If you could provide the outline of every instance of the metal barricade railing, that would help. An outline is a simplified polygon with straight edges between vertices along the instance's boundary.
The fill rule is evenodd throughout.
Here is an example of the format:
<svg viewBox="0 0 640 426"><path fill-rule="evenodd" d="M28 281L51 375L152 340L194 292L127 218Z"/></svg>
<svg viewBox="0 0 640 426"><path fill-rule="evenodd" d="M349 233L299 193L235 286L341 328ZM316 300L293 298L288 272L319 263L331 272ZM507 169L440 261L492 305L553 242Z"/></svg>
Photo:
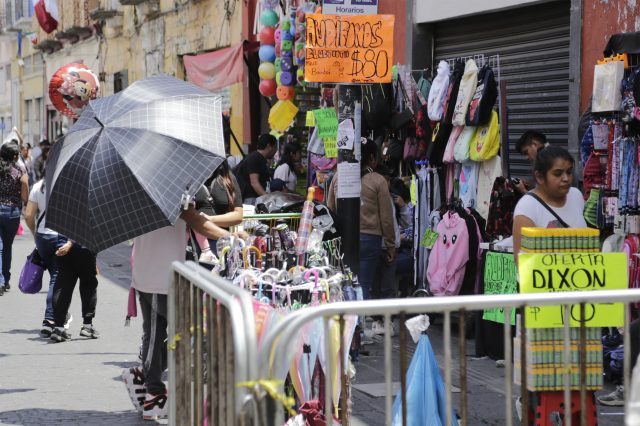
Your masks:
<svg viewBox="0 0 640 426"><path fill-rule="evenodd" d="M479 296L465 296L437 298L404 299L369 301L332 303L303 309L290 314L288 318L267 331L263 341L264 350L259 355L259 377L271 378L275 363L284 358L304 326L317 319L323 319L326 355L330 371L334 368L336 360L328 354L331 349L328 330L330 319L337 317L341 328L346 315L371 316L382 316L384 320L384 371L386 390L386 425L392 425L392 399L391 316L399 316L403 325L406 315L440 313L444 314L444 379L446 391L446 425L452 424L452 383L451 314L459 311L459 336L465 336L464 312L503 307L505 318L510 318L512 309L520 309L530 306L564 306L564 336L563 359L565 365L570 364L570 328L569 315L572 306L577 305L584 316L585 305L596 303L625 303L624 348L630 348L629 323L629 303L640 301L640 289L619 290ZM513 373L511 321L504 321L505 399L506 425L513 425ZM580 368L580 426L587 426L586 373L586 328L583 322L580 328L579 360ZM526 380L526 333L524 320L520 321L521 367L522 425L528 425L529 401ZM460 344L460 379L461 396L458 412L461 417L461 425L471 424L468 421L466 364L464 350L464 337ZM334 403L339 401L332 401L332 377L325 375L325 416L327 424L331 426ZM407 362L406 355L401 351L400 361L401 377L402 418L406 426L406 380ZM570 371L564 370L564 407L571 407L571 396L568 377ZM630 374L630 357L625 353L624 362L624 381L629 384ZM400 346L404 345L406 340L405 326L400 325ZM282 418L280 413L273 418L273 424L282 424ZM340 373L343 384L347 373L344 364ZM571 426L571 416L567 416L563 424ZM340 347L340 354L344 353L345 348Z"/></svg>
<svg viewBox="0 0 640 426"><path fill-rule="evenodd" d="M240 383L249 381L258 376L254 359L256 352L256 337L251 295L225 280L212 276L210 272L192 262L184 263L174 262L174 278L168 297L169 346L168 356L169 378L169 399L170 425L204 424L205 417L210 425L228 425L251 424L252 418L256 418L256 407L251 405L255 400L248 389L236 386Z"/></svg>

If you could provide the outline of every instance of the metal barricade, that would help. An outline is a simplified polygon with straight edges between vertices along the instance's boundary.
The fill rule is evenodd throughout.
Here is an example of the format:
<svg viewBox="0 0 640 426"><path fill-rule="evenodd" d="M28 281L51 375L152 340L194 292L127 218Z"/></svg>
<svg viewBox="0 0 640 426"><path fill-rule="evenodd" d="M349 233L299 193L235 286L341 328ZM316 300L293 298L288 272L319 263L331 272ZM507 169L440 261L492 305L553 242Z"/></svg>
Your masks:
<svg viewBox="0 0 640 426"><path fill-rule="evenodd" d="M256 416L255 398L247 388L237 387L239 383L251 381L258 375L254 359L256 352L256 337L251 295L222 279L212 276L210 272L192 262L182 263L174 262L174 278L168 297L168 312L169 332L168 336L169 400L170 425L203 425L206 418L209 425L227 425L232 426L252 423Z"/></svg>
<svg viewBox="0 0 640 426"><path fill-rule="evenodd" d="M496 308L504 309L505 318L510 318L512 309L522 309L528 306L564 306L564 336L563 361L567 366L571 359L569 315L572 306L577 306L584 317L585 306L595 303L610 303L617 302L625 304L625 330L629 329L629 303L640 301L640 289L618 290L483 296L465 296L437 298L401 299L369 301L332 303L298 310L268 331L264 338L264 350L259 355L259 377L271 378L275 363L285 357L300 330L312 321L322 318L324 326L326 358L329 362L329 370L333 369L336 361L329 353L331 346L327 331L330 319L337 318L342 327L346 315L371 316L382 316L384 320L384 371L386 390L386 425L392 425L392 379L391 326L392 316L399 316L403 324L407 315L430 313L442 313L444 317L444 379L446 391L446 425L452 425L452 377L451 314L459 311L459 331L461 336L465 335L464 312ZM510 321L505 321L504 330L505 389L504 393L506 424L513 425L513 381L512 338ZM580 426L587 426L587 405L585 324L579 327L580 343L579 347L580 371ZM521 367L522 425L528 425L529 401L526 380L527 361L525 353L526 337L524 319L520 322L521 336ZM460 339L460 380L461 396L458 410L461 425L468 425L467 384L464 339ZM406 354L401 351L400 362L402 411L403 425L407 424L406 378L407 364ZM333 385L331 375L325 375L325 416L327 424L331 426L334 403L331 390ZM565 369L564 407L571 407L571 395L569 385L569 370ZM629 356L624 356L624 381L629 384L630 374ZM400 346L406 343L406 329L400 325ZM274 416L269 424L282 424L282 412ZM630 348L630 332L624 332L624 348ZM344 385L347 374L344 364L339 375ZM343 409L342 425L349 424L347 410ZM569 415L563 424L572 425ZM340 401L341 407L346 407L346 401ZM339 353L344 354L345 348L341 347Z"/></svg>

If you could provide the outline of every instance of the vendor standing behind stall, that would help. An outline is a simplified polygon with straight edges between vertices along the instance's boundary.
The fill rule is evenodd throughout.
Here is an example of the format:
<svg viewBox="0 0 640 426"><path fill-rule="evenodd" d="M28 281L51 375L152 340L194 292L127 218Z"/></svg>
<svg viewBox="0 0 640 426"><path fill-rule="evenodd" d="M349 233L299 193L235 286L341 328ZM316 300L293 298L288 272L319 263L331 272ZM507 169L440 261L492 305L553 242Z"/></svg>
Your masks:
<svg viewBox="0 0 640 426"><path fill-rule="evenodd" d="M574 167L574 160L568 151L562 148L551 146L538 151L534 165L534 176L536 183L536 187L521 198L516 207L514 214L513 234L514 254L516 261L521 247L521 228L526 227L557 228L583 228L587 226L583 216L584 200L581 192L577 188L572 187Z"/></svg>

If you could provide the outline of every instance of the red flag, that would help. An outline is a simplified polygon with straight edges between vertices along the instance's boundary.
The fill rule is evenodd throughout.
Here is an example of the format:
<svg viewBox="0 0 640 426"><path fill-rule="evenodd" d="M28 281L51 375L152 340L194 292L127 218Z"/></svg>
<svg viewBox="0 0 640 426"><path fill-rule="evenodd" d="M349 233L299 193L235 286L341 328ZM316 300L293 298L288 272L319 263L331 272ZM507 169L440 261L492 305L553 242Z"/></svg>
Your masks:
<svg viewBox="0 0 640 426"><path fill-rule="evenodd" d="M57 29L59 17L58 13L58 9L56 0L36 0L34 7L36 16L39 23L42 28L46 33L50 33L56 29Z"/></svg>

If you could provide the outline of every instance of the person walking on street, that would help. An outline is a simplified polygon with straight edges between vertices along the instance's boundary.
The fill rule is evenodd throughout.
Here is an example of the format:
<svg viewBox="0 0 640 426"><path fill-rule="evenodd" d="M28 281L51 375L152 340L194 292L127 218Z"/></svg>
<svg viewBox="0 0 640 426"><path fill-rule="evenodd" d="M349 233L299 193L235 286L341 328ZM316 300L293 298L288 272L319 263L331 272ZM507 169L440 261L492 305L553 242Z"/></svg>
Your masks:
<svg viewBox="0 0 640 426"><path fill-rule="evenodd" d="M66 329L65 325L68 321L68 313L76 283L80 282L79 287L82 309L83 324L80 330L80 336L95 340L101 336L93 325L97 303L97 291L98 281L97 276L96 255L86 248L68 239L62 235L58 235L58 248L56 252L58 267L58 273L55 284L53 298L53 308L55 327L50 336L51 340L58 343L67 341L71 339L71 335Z"/></svg>
<svg viewBox="0 0 640 426"><path fill-rule="evenodd" d="M34 169L35 175L37 180L44 178L45 174L45 168L48 155L51 145L47 139L43 139L39 144L41 150L41 154L35 159L34 164Z"/></svg>
<svg viewBox="0 0 640 426"><path fill-rule="evenodd" d="M192 204L187 210L182 213L176 224L153 231L134 239L134 259L132 274L132 286L138 293L143 320L142 368L125 369L122 375L132 401L137 410L141 412L145 421L168 417L168 411L166 387L162 380L162 374L167 368L167 296L172 278L171 264L175 261L185 262L185 238L188 228L213 240L230 236L229 232L219 227L197 211Z"/></svg>
<svg viewBox="0 0 640 426"><path fill-rule="evenodd" d="M20 153L18 143L12 141L2 145L0 149L0 253L1 268L2 276L0 282L0 295L9 290L10 286L12 253L12 245L20 224L20 216L23 203L27 203L29 193L28 176L17 167L17 163Z"/></svg>
<svg viewBox="0 0 640 426"><path fill-rule="evenodd" d="M58 273L58 258L55 254L60 247L58 243L59 239L58 233L46 227L45 217L46 213L46 200L45 181L41 180L35 183L31 190L25 212L25 221L35 240L36 248L50 277L49 286L46 301L46 307L41 329L40 334L42 337L49 338L55 327L55 322L53 304L53 298L55 285ZM71 320L71 316L67 314L65 329Z"/></svg>
<svg viewBox="0 0 640 426"><path fill-rule="evenodd" d="M267 193L267 184L271 177L268 161L272 159L277 151L277 140L273 135L267 134L263 134L258 137L257 150L249 154L237 167L236 175L242 192L243 199L245 204L255 204L256 198Z"/></svg>

